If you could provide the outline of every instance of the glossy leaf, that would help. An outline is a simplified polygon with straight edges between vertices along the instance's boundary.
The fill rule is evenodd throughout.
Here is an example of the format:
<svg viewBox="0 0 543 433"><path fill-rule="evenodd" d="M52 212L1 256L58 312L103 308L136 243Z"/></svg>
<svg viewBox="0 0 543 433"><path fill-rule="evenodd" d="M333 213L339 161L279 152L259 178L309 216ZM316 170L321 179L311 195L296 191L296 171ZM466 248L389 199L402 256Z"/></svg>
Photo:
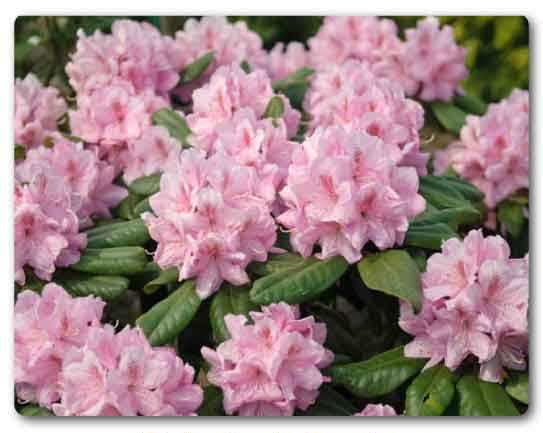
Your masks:
<svg viewBox="0 0 543 433"><path fill-rule="evenodd" d="M119 297L128 289L130 282L127 278L121 276L107 275L91 275L83 273L74 272L69 270L58 270L54 276L54 281L63 287L74 296L85 296L92 295L97 296L107 301L113 300Z"/></svg>
<svg viewBox="0 0 543 433"><path fill-rule="evenodd" d="M134 192L130 192L117 206L114 211L116 215L125 220L131 220L137 217L136 213L133 211L136 205L142 198L142 196L132 193Z"/></svg>
<svg viewBox="0 0 543 433"><path fill-rule="evenodd" d="M416 377L406 390L406 414L410 416L439 416L444 412L452 401L455 393L455 377L448 368L442 365L438 365L426 370Z"/></svg>
<svg viewBox="0 0 543 433"><path fill-rule="evenodd" d="M457 389L459 396L459 411L461 416L512 416L519 415L518 411L502 386L496 383L486 382L479 379L472 375L468 375L461 378L457 384Z"/></svg>
<svg viewBox="0 0 543 433"><path fill-rule="evenodd" d="M128 187L130 191L140 197L146 197L152 195L156 193L160 190L160 182L161 174L157 173L147 176L141 177L133 181Z"/></svg>
<svg viewBox="0 0 543 433"><path fill-rule="evenodd" d="M207 69L214 59L214 54L212 51L203 55L187 66L183 71L181 75L181 84L186 84L191 82L200 78Z"/></svg>
<svg viewBox="0 0 543 433"><path fill-rule="evenodd" d="M474 95L466 94L462 95L456 95L454 98L454 103L461 109L469 113L480 115L484 115L487 109L487 106L483 100Z"/></svg>
<svg viewBox="0 0 543 433"><path fill-rule="evenodd" d="M529 404L529 377L527 373L512 373L505 383L505 389L508 394L516 400L521 402L525 404Z"/></svg>
<svg viewBox="0 0 543 433"><path fill-rule="evenodd" d="M290 253L282 253L284 254L270 255L266 262L252 262L249 267L249 272L259 276L264 276L302 264L305 260L301 255Z"/></svg>
<svg viewBox="0 0 543 433"><path fill-rule="evenodd" d="M177 268L174 267L163 270L160 270L158 276L150 281L144 285L143 290L144 294L150 294L154 293L158 290L163 286L168 284L177 282L179 277L179 273Z"/></svg>
<svg viewBox="0 0 543 433"><path fill-rule="evenodd" d="M204 392L204 397L203 402L201 406L198 410L198 416L220 416L224 415L223 404L223 395L222 391L218 388L213 386L206 386L202 388Z"/></svg>
<svg viewBox="0 0 543 433"><path fill-rule="evenodd" d="M513 238L520 238L525 221L524 214L524 205L507 200L498 205L497 216L498 221L505 226L506 230L511 234Z"/></svg>
<svg viewBox="0 0 543 433"><path fill-rule="evenodd" d="M185 119L172 109L168 108L162 108L154 113L152 116L152 121L154 125L165 127L171 136L177 140L184 148L189 147L188 138L191 133L191 131Z"/></svg>
<svg viewBox="0 0 543 433"><path fill-rule="evenodd" d="M417 264L405 250L389 250L364 257L357 265L360 275L364 283L371 289L383 292L409 302L416 310L420 309L421 303L421 292L420 273Z"/></svg>
<svg viewBox="0 0 543 433"><path fill-rule="evenodd" d="M41 417L46 416L55 416L52 412L45 408L34 404L28 404L19 409L19 413L23 416Z"/></svg>
<svg viewBox="0 0 543 433"><path fill-rule="evenodd" d="M127 246L144 246L150 239L149 233L144 221L138 218L130 221L111 224L90 229L85 232L87 236L87 248L101 248Z"/></svg>
<svg viewBox="0 0 543 433"><path fill-rule="evenodd" d="M99 275L132 275L137 274L143 271L148 261L145 250L141 247L114 247L116 248L90 249L85 250L78 262L70 267L74 270Z"/></svg>
<svg viewBox="0 0 543 433"><path fill-rule="evenodd" d="M454 105L450 103L440 102L432 102L431 107L433 112L440 124L447 130L454 133L454 134L459 135L461 129L465 123L465 119L467 114L459 108Z"/></svg>
<svg viewBox="0 0 543 433"><path fill-rule="evenodd" d="M426 224L417 224L411 223L408 230L404 241L404 245L418 247L437 251L441 249L442 243L446 240L458 236L450 227L450 226L444 223Z"/></svg>
<svg viewBox="0 0 543 433"><path fill-rule="evenodd" d="M419 359L407 358L403 356L403 346L401 346L380 354L362 362L335 366L331 367L330 372L332 379L332 383L336 385L341 385L345 387L358 397L368 398L372 398L388 394L400 386L407 380L421 370L426 360Z"/></svg>
<svg viewBox="0 0 543 433"><path fill-rule="evenodd" d="M195 315L201 303L200 299L196 293L195 288L195 283L191 280L183 283L176 291L172 293L164 300L156 304L148 311L137 319L136 324L141 327L151 344L155 346L159 346L168 343L174 338L188 325Z"/></svg>
<svg viewBox="0 0 543 433"><path fill-rule="evenodd" d="M309 407L307 411L303 412L300 411L300 415L309 416L351 416L359 410L347 399L341 394L328 385L323 385L319 390L319 395L315 403Z"/></svg>
<svg viewBox="0 0 543 433"><path fill-rule="evenodd" d="M338 256L323 260L319 260L313 257L307 259L299 265L280 271L259 279L255 281L250 292L250 296L252 301L258 304L267 304L284 301L290 304L296 304L315 299L325 290L337 281L348 268L348 264L343 257Z"/></svg>

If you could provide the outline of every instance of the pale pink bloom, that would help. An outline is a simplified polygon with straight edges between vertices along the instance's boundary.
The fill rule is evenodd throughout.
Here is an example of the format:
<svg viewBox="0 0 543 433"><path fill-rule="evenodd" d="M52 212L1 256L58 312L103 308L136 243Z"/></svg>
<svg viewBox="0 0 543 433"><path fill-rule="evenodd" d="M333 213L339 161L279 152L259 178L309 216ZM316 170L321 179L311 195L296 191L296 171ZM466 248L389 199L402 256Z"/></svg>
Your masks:
<svg viewBox="0 0 543 433"><path fill-rule="evenodd" d="M155 260L161 268L178 267L180 280L196 278L197 292L201 298L206 298L218 289L223 279L237 286L249 281L245 269L251 260L265 261L276 240L276 228L268 203L257 195L258 179L253 168L240 166L225 154L216 154L207 159L197 150L191 149L182 152L179 159L172 159L166 168L161 180L160 192L151 197L150 203L155 215L148 213L143 215L151 236L159 244L155 253Z"/></svg>
<svg viewBox="0 0 543 433"><path fill-rule="evenodd" d="M60 398L61 389L58 382L58 377L61 371L63 358L70 349L83 345L91 329L99 325L100 320L105 303L92 296L81 298L72 298L58 285L51 283L44 286L41 296L29 290L19 293L15 306L14 326L15 330L15 381L18 398L24 401L32 401L49 408Z"/></svg>
<svg viewBox="0 0 543 433"><path fill-rule="evenodd" d="M126 150L122 153L123 179L126 183L130 183L137 178L153 174L162 171L164 167L171 158L175 158L177 154L181 151L181 146L169 133L165 128L158 126L152 126L146 128L140 137L128 141Z"/></svg>
<svg viewBox="0 0 543 433"><path fill-rule="evenodd" d="M253 109L257 117L261 117L274 94L269 77L264 70L256 70L249 73L244 72L239 65L234 63L227 66L220 67L213 75L208 83L193 92L193 112L187 116L187 121L193 134L193 139L199 143L199 146L207 151L216 138L216 129L224 122L228 120L239 110L243 108L249 108ZM296 134L301 116L299 112L291 107L287 97L281 96L285 109L282 118L285 123L289 137Z"/></svg>
<svg viewBox="0 0 543 433"><path fill-rule="evenodd" d="M97 30L92 36L86 36L82 30L77 31L78 38L76 50L71 56L71 60L66 67L66 71L72 86L79 96L83 93L88 93L111 84L119 78L128 81L134 88L138 92L149 90L165 97L169 91L174 88L179 80L179 71L183 64L184 53L180 52L171 37L163 36L155 27L148 23L128 20L118 20L113 23L110 34L106 35Z"/></svg>
<svg viewBox="0 0 543 433"><path fill-rule="evenodd" d="M225 322L231 338L220 344L215 351L203 346L202 354L211 367L207 377L210 383L221 388L224 396L223 405L227 414L237 414L243 416L292 416L295 409L305 410L315 402L321 385L330 380L320 371L331 363L334 354L323 347L326 336L326 326L322 323L316 323L312 316L300 319L298 307L280 303L262 307L262 312L251 312L252 325L248 323L245 316L226 315Z"/></svg>
<svg viewBox="0 0 543 433"><path fill-rule="evenodd" d="M389 150L380 139L362 132L348 131L338 125L326 128L319 128L295 150L286 185L280 194L288 210L276 218L290 233L290 240L294 249L305 257L312 255L315 244L320 246L319 258L324 259L341 254L350 264L360 260L362 248L371 241L381 250L403 242L410 220L425 209L425 201L418 193L418 176L414 168L397 166Z"/></svg>
<svg viewBox="0 0 543 433"><path fill-rule="evenodd" d="M486 113L482 117L469 115L466 120L466 125L462 128L459 141L453 143L445 150L437 154L433 170L438 174L443 173L450 166L462 177L477 186L485 195L485 202L489 209L495 209L498 204L507 197L520 189L529 188L529 92L515 89L510 96L498 103L490 104Z"/></svg>
<svg viewBox="0 0 543 433"><path fill-rule="evenodd" d="M189 100L193 90L205 84L219 67L235 63L239 65L245 61L253 68L263 68L266 64L267 56L262 47L262 42L258 34L248 29L246 22L238 21L230 24L224 16L207 16L198 20L191 18L185 22L183 30L176 32L175 37L176 50L183 55L183 67L212 51L215 59L199 79L195 82L180 86L179 90L180 96L184 99Z"/></svg>
<svg viewBox="0 0 543 433"><path fill-rule="evenodd" d="M109 209L115 206L127 195L127 191L123 188L114 184L115 173L113 166L99 159L96 153L96 149L85 149L82 142L76 143L69 140L56 132L50 136L51 142L51 147L42 146L28 151L25 160L16 167L16 177L19 182L30 183L37 172L44 172L59 178L71 196L72 208L79 218L80 226L84 227L92 223L91 217L98 217L107 218L111 217Z"/></svg>
<svg viewBox="0 0 543 433"><path fill-rule="evenodd" d="M363 131L370 135L379 137L387 147L393 149L392 157L402 165L415 167L420 174L426 174L426 166L428 154L421 152L419 132L424 122L424 111L420 104L405 97L403 90L398 83L377 76L371 69L369 64L354 60L349 60L340 65L331 65L316 72L312 78L310 88L305 96L304 107L311 116L311 129L321 126L340 124L351 130Z"/></svg>
<svg viewBox="0 0 543 433"><path fill-rule="evenodd" d="M367 404L364 409L360 412L353 415L356 416L368 416L372 417L381 416L397 416L395 409L389 405L375 404Z"/></svg>
<svg viewBox="0 0 543 433"><path fill-rule="evenodd" d="M463 241L451 239L443 243L442 252L435 254L428 259L426 272L422 275L423 303L422 311L415 315L411 307L405 303L401 304L400 327L416 338L404 348L406 356L428 358L427 368L444 360L445 365L453 371L470 355L474 355L481 365L481 379L500 383L504 376L503 367L521 370L525 368L525 357L528 339L528 259L511 259L508 244L500 236L483 237L481 231L472 230Z"/></svg>
<svg viewBox="0 0 543 433"><path fill-rule="evenodd" d="M56 266L68 266L78 261L80 256L80 251L86 247L86 235L79 233L79 223L72 201L70 188L66 186L61 178L51 173L37 172L28 184L22 184L16 181L14 199L15 280L20 284L25 284L24 266L29 266L38 277L45 280L50 280Z"/></svg>
<svg viewBox="0 0 543 433"><path fill-rule="evenodd" d="M71 129L73 134L81 138L86 142L99 145L99 157L106 158L119 165L120 152L126 149L127 141L140 138L144 130L151 125L151 116L155 111L168 105L166 100L157 96L149 89L138 93L128 81L117 79L88 93L79 94L77 100L77 109L69 112Z"/></svg>
<svg viewBox="0 0 543 433"><path fill-rule="evenodd" d="M286 46L280 42L275 45L268 55L268 62L266 68L272 80L275 81L283 79L304 67L309 66L310 62L310 54L305 48L303 44L299 42L289 42Z"/></svg>
<svg viewBox="0 0 543 433"><path fill-rule="evenodd" d="M439 100L450 100L459 89L459 83L467 77L468 71L465 64L466 49L457 45L454 39L453 28L447 25L440 29L438 19L434 17L428 17L417 22L417 28L407 29L405 33L406 37L405 48L403 54L403 65L407 74L413 79L419 83L418 97L426 101Z"/></svg>
<svg viewBox="0 0 543 433"><path fill-rule="evenodd" d="M44 139L50 134L57 130L57 123L67 111L67 104L59 94L58 90L53 87L44 87L33 74L29 74L22 80L18 78L15 81L14 99L15 103L14 116L15 143L27 147L33 147L43 144Z"/></svg>

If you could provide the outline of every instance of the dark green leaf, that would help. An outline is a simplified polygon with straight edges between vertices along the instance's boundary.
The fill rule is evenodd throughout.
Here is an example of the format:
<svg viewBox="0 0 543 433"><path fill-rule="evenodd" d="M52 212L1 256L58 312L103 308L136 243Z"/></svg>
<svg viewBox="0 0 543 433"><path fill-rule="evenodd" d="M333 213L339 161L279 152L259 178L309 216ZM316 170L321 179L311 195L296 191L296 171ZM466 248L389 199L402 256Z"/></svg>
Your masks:
<svg viewBox="0 0 543 433"><path fill-rule="evenodd" d="M141 197L147 197L156 193L160 190L160 185L161 173L157 173L152 175L141 177L133 181L128 187L130 191L140 197L141 202Z"/></svg>
<svg viewBox="0 0 543 433"><path fill-rule="evenodd" d="M500 203L497 210L497 218L499 222L505 226L507 231L511 234L513 238L518 238L521 234L525 222L524 213L524 206L518 203L507 200Z"/></svg>
<svg viewBox="0 0 543 433"><path fill-rule="evenodd" d="M520 414L501 385L494 383L483 381L471 375L468 375L461 378L457 384L457 390L459 394L459 408L461 416L515 416Z"/></svg>
<svg viewBox="0 0 543 433"><path fill-rule="evenodd" d="M527 373L512 373L505 383L505 389L508 394L516 400L521 402L525 404L529 404L529 377Z"/></svg>
<svg viewBox="0 0 543 433"><path fill-rule="evenodd" d="M198 416L220 416L224 415L223 404L223 395L222 391L218 388L213 386L206 386L203 388L204 394L204 399L202 404L198 411Z"/></svg>
<svg viewBox="0 0 543 433"><path fill-rule="evenodd" d="M298 82L303 81L310 77L314 72L314 70L307 67L303 67L285 78L277 81L273 83L273 90L277 92L278 91L284 91L291 85Z"/></svg>
<svg viewBox="0 0 543 433"><path fill-rule="evenodd" d="M166 128L171 136L177 140L184 148L189 147L188 138L191 133L190 129L184 118L180 116L177 112L169 108L162 108L154 113L152 116L152 120L153 124Z"/></svg>
<svg viewBox="0 0 543 433"><path fill-rule="evenodd" d="M250 292L250 296L252 301L260 305L283 301L292 304L296 304L315 299L325 290L337 281L348 268L348 264L343 257L337 256L324 260L319 260L312 257L305 260L302 264L280 271L259 279L255 281Z"/></svg>
<svg viewBox="0 0 543 433"><path fill-rule="evenodd" d="M249 267L249 272L253 273L258 276L264 276L299 265L304 262L304 258L298 254L288 253L282 253L284 254L270 255L266 262L252 262Z"/></svg>
<svg viewBox="0 0 543 433"><path fill-rule="evenodd" d="M130 221L111 224L90 229L86 231L88 248L101 248L127 246L143 246L151 239L146 226L143 220L139 219L135 219Z"/></svg>
<svg viewBox="0 0 543 433"><path fill-rule="evenodd" d="M161 287L170 283L174 283L178 280L179 276L178 269L174 267L160 271L158 277L157 277L146 284L143 288L143 292L146 294L151 294L156 292Z"/></svg>
<svg viewBox="0 0 543 433"><path fill-rule="evenodd" d="M152 209L149 201L149 197L146 197L146 198L142 200L135 205L133 210L135 215L140 215L144 213L145 212L152 212Z"/></svg>
<svg viewBox="0 0 543 433"><path fill-rule="evenodd" d="M411 223L407 232L404 244L408 246L412 246L429 249L437 251L441 249L443 241L458 236L450 227L450 226L444 223L428 224L419 224Z"/></svg>
<svg viewBox="0 0 543 433"><path fill-rule="evenodd" d="M437 365L421 373L408 387L406 393L406 414L410 416L439 416L445 411L453 399L455 391L455 377L448 368L442 365Z"/></svg>
<svg viewBox="0 0 543 433"><path fill-rule="evenodd" d="M78 271L99 275L132 275L137 274L143 271L148 261L145 251L142 247L114 247L116 248L94 249L86 249L78 262L71 266L71 269Z"/></svg>
<svg viewBox="0 0 543 433"><path fill-rule="evenodd" d="M75 296L85 296L92 295L97 296L107 301L111 301L122 295L128 288L130 281L126 278L121 276L105 275L107 276L92 275L65 270L58 270L54 276L54 281L66 289L70 293Z"/></svg>
<svg viewBox="0 0 543 433"><path fill-rule="evenodd" d="M478 115L482 115L486 113L487 107L484 101L474 95L465 94L463 95L456 95L454 99L454 103L460 108L466 112Z"/></svg>
<svg viewBox="0 0 543 433"><path fill-rule="evenodd" d="M181 75L181 84L186 84L191 82L201 77L202 75L207 69L214 59L214 54L212 51L203 55L187 66L184 70Z"/></svg>
<svg viewBox="0 0 543 433"><path fill-rule="evenodd" d="M23 416L35 416L39 417L48 416L54 416L54 414L50 411L45 408L39 406L34 404L30 404L23 406L19 411L19 413Z"/></svg>
<svg viewBox="0 0 543 433"><path fill-rule="evenodd" d="M301 415L310 416L352 416L358 409L347 399L328 385L324 385L319 390L319 394L318 398L314 404L308 408L307 412L300 412Z"/></svg>
<svg viewBox="0 0 543 433"><path fill-rule="evenodd" d="M359 397L368 398L372 398L388 394L400 386L407 380L421 370L426 360L419 359L407 358L403 356L403 346L401 346L373 357L366 361L357 363L333 366L330 370L333 384L344 386L354 394Z"/></svg>
<svg viewBox="0 0 543 433"><path fill-rule="evenodd" d="M24 146L16 144L14 147L14 160L16 161L20 161L25 159L26 155L26 149Z"/></svg>
<svg viewBox="0 0 543 433"><path fill-rule="evenodd" d="M454 133L457 135L459 134L461 129L465 123L466 113L454 105L450 103L440 102L434 102L430 104L434 114L442 126L449 131Z"/></svg>
<svg viewBox="0 0 543 433"><path fill-rule="evenodd" d="M118 205L115 210L116 215L125 220L130 220L139 216L135 214L134 209L135 205L142 199L142 196L132 193L134 192L129 192L128 196L123 199Z"/></svg>
<svg viewBox="0 0 543 433"><path fill-rule="evenodd" d="M251 67L249 63L245 60L243 60L240 64L241 69L247 74L251 72Z"/></svg>
<svg viewBox="0 0 543 433"><path fill-rule="evenodd" d="M416 263L406 251L402 250L389 250L364 257L357 265L359 272L364 283L371 289L383 292L409 302L416 310L420 309L421 303L421 296L420 273Z"/></svg>
<svg viewBox="0 0 543 433"><path fill-rule="evenodd" d="M151 344L155 346L159 346L168 343L182 331L190 322L195 315L201 303L201 300L196 293L194 281L190 280L184 282L178 289L162 301L156 304L147 312L137 319L137 325L141 327Z"/></svg>

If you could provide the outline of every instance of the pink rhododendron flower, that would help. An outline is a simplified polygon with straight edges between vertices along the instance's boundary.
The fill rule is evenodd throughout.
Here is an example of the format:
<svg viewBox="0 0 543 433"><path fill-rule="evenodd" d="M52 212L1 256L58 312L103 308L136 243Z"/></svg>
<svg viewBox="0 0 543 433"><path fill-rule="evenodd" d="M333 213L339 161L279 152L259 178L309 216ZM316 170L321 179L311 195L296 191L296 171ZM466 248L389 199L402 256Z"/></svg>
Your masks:
<svg viewBox="0 0 543 433"><path fill-rule="evenodd" d="M59 379L61 394L60 402L52 406L56 415L65 416L183 416L194 415L203 400L203 390L194 383L194 369L177 357L174 349L166 347L152 348L139 328L132 329L127 327L115 335L112 326L107 325L90 330L86 345L71 350L64 358Z"/></svg>
<svg viewBox="0 0 543 433"><path fill-rule="evenodd" d="M292 416L295 409L305 410L315 402L321 385L329 380L319 371L331 363L334 354L323 347L326 336L326 326L322 323L316 323L312 316L300 319L298 307L280 303L263 307L261 312L250 312L253 324L248 324L245 316L226 315L225 322L231 338L219 345L216 352L206 347L202 348L202 354L211 367L207 377L212 384L221 388L224 396L223 405L227 414L238 414L242 416Z"/></svg>
<svg viewBox="0 0 543 433"><path fill-rule="evenodd" d="M127 141L127 149L122 153L123 179L127 184L138 178L160 172L170 159L175 157L181 150L181 146L176 140L171 137L169 133L165 128L157 126L146 127L141 136L141 137Z"/></svg>
<svg viewBox="0 0 543 433"><path fill-rule="evenodd" d="M311 128L339 124L353 130L363 131L370 135L378 137L389 147L395 147L392 157L402 165L415 167L420 174L426 174L426 165L429 155L420 151L420 140L418 131L422 128L424 120L424 112L419 103L405 97L403 90L398 84L384 78L377 77L367 64L352 59L341 65L333 65L316 72L312 78L311 85L305 97L304 108L311 116Z"/></svg>
<svg viewBox="0 0 543 433"><path fill-rule="evenodd" d="M72 54L71 60L65 68L71 83L78 95L90 93L100 88L110 85L119 79L129 82L134 88L136 92L149 91L164 96L175 87L179 79L179 71L183 64L184 53L180 52L171 37L163 36L155 27L148 23L128 20L118 20L113 23L110 34L106 35L97 30L92 36L86 36L83 31L79 29L76 51Z"/></svg>
<svg viewBox="0 0 543 433"><path fill-rule="evenodd" d="M274 95L269 77L264 70L258 70L248 73L244 72L238 64L232 64L220 68L215 72L208 83L193 93L193 112L187 116L187 121L199 146L207 150L216 138L216 128L233 116L235 112L243 108L251 108L259 118L263 115L270 100ZM301 116L299 112L291 107L287 98L281 95L284 105L284 112L282 119L285 123L289 137L296 134Z"/></svg>
<svg viewBox="0 0 543 433"><path fill-rule="evenodd" d="M20 285L25 283L24 267L29 266L40 279L50 280L56 266L68 266L78 261L80 256L80 251L86 247L86 236L79 233L78 218L72 206L71 192L60 177L38 172L27 185L16 182L14 198L15 279Z"/></svg>
<svg viewBox="0 0 543 433"><path fill-rule="evenodd" d="M89 93L79 94L77 100L77 109L69 112L72 133L89 143L99 145L99 157L106 157L115 163L119 165L119 155L125 148L128 141L140 138L144 130L151 125L151 116L155 111L168 105L166 100L155 95L152 91L148 90L137 93L132 85L127 81L117 79L108 84Z"/></svg>
<svg viewBox="0 0 543 433"><path fill-rule="evenodd" d="M215 58L198 80L180 87L180 94L183 99L189 99L193 90L205 84L217 69L222 66L229 65L234 63L238 65L245 61L253 68L261 68L265 66L267 58L266 52L262 48L262 42L258 34L248 29L246 23L242 21L230 24L225 17L217 16L213 17L209 16L198 20L191 18L185 22L183 30L176 32L175 37L176 48L183 56L183 66L188 65L209 52L213 52Z"/></svg>
<svg viewBox="0 0 543 433"><path fill-rule="evenodd" d="M409 305L402 302L400 320L400 327L416 338L405 347L405 356L429 358L426 368L443 361L453 371L470 355L474 355L481 365L481 379L500 383L504 376L504 367L520 370L525 368L524 358L527 351L528 325L528 259L511 259L508 244L499 235L484 238L481 231L472 230L463 241L451 239L443 243L442 252L435 254L428 259L426 272L422 275L423 299L423 308L416 316Z"/></svg>
<svg viewBox="0 0 543 433"><path fill-rule="evenodd" d="M353 415L356 416L367 416L371 417L380 416L397 416L395 409L389 405L375 404L367 404L365 408L360 412Z"/></svg>
<svg viewBox="0 0 543 433"><path fill-rule="evenodd" d="M43 144L45 137L57 130L57 123L67 111L67 105L63 98L60 97L58 90L52 87L44 87L33 74L29 74L22 80L18 78L15 81L14 101L15 99L14 118L15 143L27 147L33 147Z"/></svg>
<svg viewBox="0 0 543 433"><path fill-rule="evenodd" d="M453 143L445 150L438 153L434 162L434 171L438 174L443 173L450 166L462 177L477 186L485 195L485 202L489 209L495 209L497 204L518 190L529 187L529 92L515 89L509 97L496 104L490 104L485 115L481 117L471 115L466 118L466 125L461 129L460 141Z"/></svg>
<svg viewBox="0 0 543 433"><path fill-rule="evenodd" d="M418 97L424 100L450 100L459 87L459 83L467 77L468 71L464 63L466 54L466 50L455 43L452 26L445 25L440 31L438 18L428 17L417 22L417 27L413 29L407 29L405 33L406 37L405 48L403 55L403 65L408 75L419 83Z"/></svg>
<svg viewBox="0 0 543 433"><path fill-rule="evenodd" d="M83 144L72 142L55 132L51 137L51 147L41 146L31 150L27 154L25 160L16 167L16 176L19 182L30 183L37 172L42 172L57 177L62 184L71 195L72 210L76 212L80 222L80 226L86 226L92 223L90 217L100 217L107 218L111 217L109 208L116 206L127 194L126 189L113 184L115 175L114 168L106 162L99 160L95 150L84 149Z"/></svg>
<svg viewBox="0 0 543 433"><path fill-rule="evenodd" d="M290 231L290 241L294 249L305 257L310 256L316 244L320 245L319 258L324 259L341 254L351 264L361 259L361 250L367 242L371 241L380 249L389 248L396 244L402 244L410 220L425 209L425 201L418 193L418 175L413 167L397 167L387 146L378 138L362 132L348 131L339 126L319 128L295 150L286 185L280 194L288 209L276 219Z"/></svg>
<svg viewBox="0 0 543 433"><path fill-rule="evenodd" d="M61 390L58 380L62 367L62 360L70 349L84 344L91 329L98 326L105 303L99 299L92 296L81 298L73 298L66 293L63 288L53 283L44 286L41 296L27 289L19 294L15 306L14 326L15 330L15 381L18 398L24 401L32 401L48 408L60 398Z"/></svg>
<svg viewBox="0 0 543 433"><path fill-rule="evenodd" d="M284 79L289 75L310 64L310 55L301 42L289 42L286 46L282 43L277 43L269 53L268 58L267 70L273 81Z"/></svg>
<svg viewBox="0 0 543 433"><path fill-rule="evenodd" d="M150 204L156 217L149 213L143 215L151 236L159 244L155 253L155 260L161 268L178 267L180 280L196 278L198 296L206 298L218 289L223 279L235 285L240 285L249 281L245 268L252 260L265 261L276 240L276 226L267 203L257 195L258 179L254 170L236 164L234 160L222 154L216 154L208 159L195 149L183 151L179 160L172 160L161 179L160 192L151 197Z"/></svg>

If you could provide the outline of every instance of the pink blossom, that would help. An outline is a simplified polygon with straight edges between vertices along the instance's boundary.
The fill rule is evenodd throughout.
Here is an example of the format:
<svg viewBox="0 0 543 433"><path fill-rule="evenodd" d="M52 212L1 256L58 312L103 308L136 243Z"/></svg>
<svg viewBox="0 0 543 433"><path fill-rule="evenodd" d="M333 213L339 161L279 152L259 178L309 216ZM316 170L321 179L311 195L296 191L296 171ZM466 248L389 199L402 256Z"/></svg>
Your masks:
<svg viewBox="0 0 543 433"><path fill-rule="evenodd" d="M251 108L259 118L263 115L270 100L274 95L270 80L264 70L256 70L246 74L237 63L221 67L212 75L209 83L193 92L193 112L187 116L187 121L193 133L195 141L199 142L199 146L207 150L216 137L215 129L222 123L230 119L234 113L242 108ZM299 112L292 108L287 98L282 96L285 109L282 119L285 123L289 137L296 134L301 116Z"/></svg>
<svg viewBox="0 0 543 433"><path fill-rule="evenodd" d="M529 92L515 89L509 97L496 104L490 104L485 115L481 117L471 115L467 117L466 124L461 130L460 141L453 143L445 150L437 154L434 164L434 171L438 174L443 173L450 166L461 176L477 186L485 195L485 202L489 209L495 209L500 202L518 190L529 187Z"/></svg>
<svg viewBox="0 0 543 433"><path fill-rule="evenodd" d="M315 244L320 246L319 258L324 259L341 254L350 264L360 260L362 248L371 240L379 249L389 248L396 244L402 244L410 219L425 209L425 201L418 193L418 176L414 168L397 166L385 144L378 138L362 132L348 131L339 126L319 128L294 151L286 186L280 193L288 210L276 219L290 231L290 240L293 248L305 257L312 255Z"/></svg>
<svg viewBox="0 0 543 433"><path fill-rule="evenodd" d="M252 261L265 261L276 239L276 227L267 203L257 195L257 179L255 171L239 165L226 155L216 154L207 159L194 148L183 152L178 160L172 160L166 168L161 180L160 192L151 197L150 204L156 216L149 213L143 215L151 236L159 244L155 253L155 260L161 268L178 267L180 280L196 278L198 296L206 298L218 289L223 279L237 286L249 281L244 268Z"/></svg>
<svg viewBox="0 0 543 433"><path fill-rule="evenodd" d="M105 35L98 31L87 37L82 30L78 30L78 39L76 49L66 67L66 71L70 79L70 83L79 95L89 93L111 84L119 79L129 82L137 93L148 90L165 97L169 91L175 87L179 79L179 71L183 64L184 53L180 52L172 38L163 35L154 27L148 23L125 20L117 20L112 25L111 34Z"/></svg>
<svg viewBox="0 0 543 433"><path fill-rule="evenodd" d="M402 165L415 167L420 174L426 174L426 165L429 155L420 151L420 140L418 131L422 128L424 121L424 111L418 103L406 97L400 85L385 78L380 78L371 70L369 65L355 60L349 60L341 65L333 65L323 68L315 73L312 79L310 88L306 95L304 103L305 110L311 115L311 128L340 124L350 129L364 132L380 138L389 147L395 147L392 157Z"/></svg>
<svg viewBox="0 0 543 433"><path fill-rule="evenodd" d="M397 416L395 409L389 405L375 404L367 404L364 409L360 412L353 415L356 416L368 416L372 417L381 416Z"/></svg>
<svg viewBox="0 0 543 433"><path fill-rule="evenodd" d="M58 90L52 87L44 87L33 74L29 74L22 80L17 78L15 82L14 101L15 99L14 118L15 143L27 147L33 147L43 144L44 139L51 133L57 130L57 123L67 111L67 106L65 101L60 96Z"/></svg>
<svg viewBox="0 0 543 433"><path fill-rule="evenodd" d="M38 172L27 185L16 182L14 198L15 275L15 279L20 284L25 284L25 276L24 267L29 266L38 277L45 280L50 280L56 266L67 266L78 261L80 256L80 251L86 247L86 236L79 233L79 227L77 215L73 209L71 192L59 176L54 176L49 173Z"/></svg>
<svg viewBox="0 0 543 433"><path fill-rule="evenodd" d="M481 365L481 378L499 383L504 376L503 367L521 370L525 368L524 357L527 351L528 321L528 259L510 259L510 250L505 240L498 236L483 237L481 231L472 230L463 241L451 239L443 243L442 252L435 254L428 259L426 272L422 275L423 305L421 312L415 315L406 303L401 304L400 327L416 338L404 348L406 356L430 358L427 368L444 360L445 365L453 371L470 355L474 355Z"/></svg>
<svg viewBox="0 0 543 433"><path fill-rule="evenodd" d="M36 402L50 409L52 404L60 398L61 389L57 380L62 368L62 361L66 353L72 348L81 346L85 341L91 329L99 324L105 303L92 296L81 298L72 298L58 285L51 283L44 286L41 297L34 292L27 290L20 293L17 298L14 321L15 333L15 379L17 394L20 400Z"/></svg>
<svg viewBox="0 0 543 433"><path fill-rule="evenodd" d="M263 307L261 312L251 312L252 325L247 323L247 318L243 316L226 315L225 322L231 338L219 345L216 352L206 347L202 348L202 354L211 367L207 377L212 384L221 388L224 396L223 405L227 414L237 413L242 416L291 416L296 408L305 410L316 401L319 387L330 380L319 371L331 363L334 355L323 347L326 336L326 326L322 323L316 323L312 316L300 319L298 307L280 303Z"/></svg>
<svg viewBox="0 0 543 433"><path fill-rule="evenodd" d="M418 93L419 98L429 101L434 100L450 100L459 88L459 83L467 77L468 71L464 63L466 54L466 50L455 43L452 26L445 25L440 31L438 18L428 17L417 22L417 27L413 29L407 29L405 33L406 37L405 48L403 60L404 67L408 75L419 83L420 89Z"/></svg>
<svg viewBox="0 0 543 433"><path fill-rule="evenodd" d="M76 213L82 226L89 225L91 217L100 217L107 218L111 217L109 210L120 202L127 194L125 189L113 184L115 175L114 168L109 164L98 159L95 149L84 149L83 144L72 142L55 132L51 137L51 147L41 146L31 150L27 154L25 160L16 167L16 176L19 182L30 183L37 172L43 172L59 178L66 190L70 192L72 208Z"/></svg>
<svg viewBox="0 0 543 433"><path fill-rule="evenodd" d="M230 24L225 17L215 16L208 16L197 20L192 18L186 21L183 30L175 33L175 42L178 52L183 54L183 66L188 65L209 52L214 52L214 61L196 82L181 86L179 93L183 99L189 99L193 90L205 84L219 67L235 63L239 65L245 61L253 68L263 68L266 63L266 53L262 48L262 42L258 34L248 29L246 23L242 21Z"/></svg>
<svg viewBox="0 0 543 433"><path fill-rule="evenodd" d="M289 42L286 46L282 43L277 43L269 53L268 58L267 69L273 81L284 79L289 75L310 64L310 55L301 42Z"/></svg>

